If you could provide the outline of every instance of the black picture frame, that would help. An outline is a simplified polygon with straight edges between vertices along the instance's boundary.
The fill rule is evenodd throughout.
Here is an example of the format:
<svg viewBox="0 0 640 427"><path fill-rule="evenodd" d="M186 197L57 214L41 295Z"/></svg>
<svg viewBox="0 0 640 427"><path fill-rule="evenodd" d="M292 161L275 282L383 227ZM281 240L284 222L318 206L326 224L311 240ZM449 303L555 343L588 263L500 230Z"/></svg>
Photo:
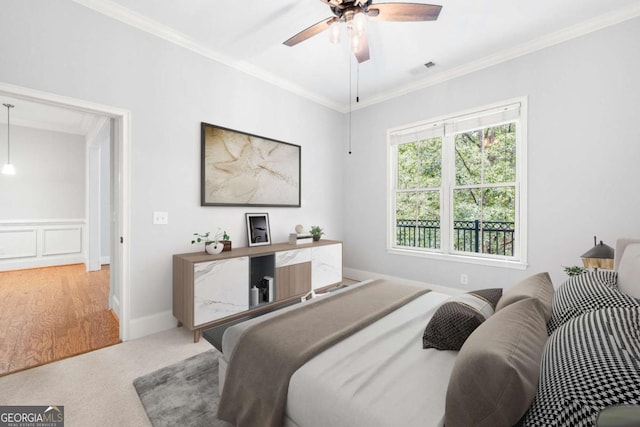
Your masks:
<svg viewBox="0 0 640 427"><path fill-rule="evenodd" d="M223 127L201 122L201 206L256 206L265 207L301 207L301 146Z"/></svg>
<svg viewBox="0 0 640 427"><path fill-rule="evenodd" d="M262 246L271 244L270 226L268 213L246 213L247 234L248 240L248 246L252 247L255 246Z"/></svg>

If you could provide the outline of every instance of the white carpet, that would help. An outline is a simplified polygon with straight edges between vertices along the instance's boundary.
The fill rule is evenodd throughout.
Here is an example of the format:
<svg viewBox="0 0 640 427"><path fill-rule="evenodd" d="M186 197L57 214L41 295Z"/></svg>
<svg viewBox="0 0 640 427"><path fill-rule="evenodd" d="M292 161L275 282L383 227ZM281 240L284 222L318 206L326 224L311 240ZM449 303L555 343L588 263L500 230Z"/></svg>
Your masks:
<svg viewBox="0 0 640 427"><path fill-rule="evenodd" d="M6 376L0 378L0 405L65 405L65 427L86 427L112 425L125 426L151 426L132 383L134 379L164 367L213 348L206 340L201 339L199 343L193 343L193 333L183 328L174 328L167 331L102 349Z"/></svg>

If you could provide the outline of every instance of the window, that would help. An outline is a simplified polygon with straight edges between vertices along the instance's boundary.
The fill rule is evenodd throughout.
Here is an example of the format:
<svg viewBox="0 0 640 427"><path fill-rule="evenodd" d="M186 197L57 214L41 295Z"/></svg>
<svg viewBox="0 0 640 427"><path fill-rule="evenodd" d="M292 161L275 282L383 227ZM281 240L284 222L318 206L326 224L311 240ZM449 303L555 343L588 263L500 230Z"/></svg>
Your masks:
<svg viewBox="0 0 640 427"><path fill-rule="evenodd" d="M389 207L388 250L397 253L441 257L480 263L521 267L526 265L526 229L525 210L526 173L525 169L526 139L526 98L482 108L474 111L396 128L388 131L388 143L390 167L388 202Z"/></svg>

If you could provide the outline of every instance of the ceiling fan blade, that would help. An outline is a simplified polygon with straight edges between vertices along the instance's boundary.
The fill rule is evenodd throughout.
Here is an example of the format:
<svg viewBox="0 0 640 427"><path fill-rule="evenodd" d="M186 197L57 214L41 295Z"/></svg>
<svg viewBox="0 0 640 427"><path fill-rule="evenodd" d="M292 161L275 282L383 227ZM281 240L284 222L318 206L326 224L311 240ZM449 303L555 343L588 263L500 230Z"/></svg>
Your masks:
<svg viewBox="0 0 640 427"><path fill-rule="evenodd" d="M328 29L330 25L339 19L336 17L330 17L313 25L302 31L298 33L284 42L282 43L288 46L293 46L314 36Z"/></svg>
<svg viewBox="0 0 640 427"><path fill-rule="evenodd" d="M377 3L370 6L367 13L369 19L380 21L399 21L403 22L422 21L432 21L437 19L443 6L437 5L410 3Z"/></svg>
<svg viewBox="0 0 640 427"><path fill-rule="evenodd" d="M367 37L363 35L360 39L360 46L357 52L354 52L354 54L359 64L369 60L370 58L370 53L369 48L368 41Z"/></svg>

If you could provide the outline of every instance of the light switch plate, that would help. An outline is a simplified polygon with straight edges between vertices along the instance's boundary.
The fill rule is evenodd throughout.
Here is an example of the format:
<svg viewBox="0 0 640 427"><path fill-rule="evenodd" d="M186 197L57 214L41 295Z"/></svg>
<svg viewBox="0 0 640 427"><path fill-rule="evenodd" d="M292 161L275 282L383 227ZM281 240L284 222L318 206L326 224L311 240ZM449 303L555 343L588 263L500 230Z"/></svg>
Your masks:
<svg viewBox="0 0 640 427"><path fill-rule="evenodd" d="M163 224L168 224L168 212L156 211L154 212L153 213L153 223L154 225L158 224L165 225Z"/></svg>

